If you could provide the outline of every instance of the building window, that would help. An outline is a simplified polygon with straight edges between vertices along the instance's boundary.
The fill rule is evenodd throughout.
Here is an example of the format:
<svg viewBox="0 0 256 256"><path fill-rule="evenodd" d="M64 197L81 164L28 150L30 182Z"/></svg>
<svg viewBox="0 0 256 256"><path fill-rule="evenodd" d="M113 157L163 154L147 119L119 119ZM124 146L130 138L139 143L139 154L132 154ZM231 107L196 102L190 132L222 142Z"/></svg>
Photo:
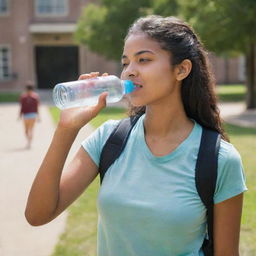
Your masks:
<svg viewBox="0 0 256 256"><path fill-rule="evenodd" d="M68 14L68 0L36 0L36 14L40 16L63 16Z"/></svg>
<svg viewBox="0 0 256 256"><path fill-rule="evenodd" d="M0 80L5 80L10 79L11 75L10 64L11 58L10 47L6 46L1 46L0 44Z"/></svg>
<svg viewBox="0 0 256 256"><path fill-rule="evenodd" d="M0 15L4 15L8 13L9 11L9 0L0 0Z"/></svg>

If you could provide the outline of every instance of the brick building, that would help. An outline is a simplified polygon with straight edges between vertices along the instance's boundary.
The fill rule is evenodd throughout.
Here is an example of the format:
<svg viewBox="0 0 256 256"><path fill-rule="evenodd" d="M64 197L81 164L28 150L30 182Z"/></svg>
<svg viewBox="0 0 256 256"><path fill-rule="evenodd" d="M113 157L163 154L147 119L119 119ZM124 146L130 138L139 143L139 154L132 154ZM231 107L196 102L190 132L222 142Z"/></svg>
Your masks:
<svg viewBox="0 0 256 256"><path fill-rule="evenodd" d="M84 47L76 44L73 39L73 33L75 30L76 22L80 14L83 7L91 1L89 0L0 0L0 90L22 90L26 81L30 80L34 81L38 89L51 88L58 82L73 80L77 79L79 74L84 72L95 71L117 73L117 64L112 61L108 61L101 57L89 51Z"/></svg>
<svg viewBox="0 0 256 256"><path fill-rule="evenodd" d="M73 39L73 34L75 30L77 20L81 13L82 8L87 4L94 0L0 0L0 91L21 91L28 80L33 81L38 89L43 89L52 88L57 82L75 80L79 74L94 71L106 72L119 75L119 63L107 60L96 54L91 52L83 46L76 44ZM243 67L243 62L241 58L225 60L212 56L213 68L218 82L223 83L227 82L234 83L242 82L244 80Z"/></svg>

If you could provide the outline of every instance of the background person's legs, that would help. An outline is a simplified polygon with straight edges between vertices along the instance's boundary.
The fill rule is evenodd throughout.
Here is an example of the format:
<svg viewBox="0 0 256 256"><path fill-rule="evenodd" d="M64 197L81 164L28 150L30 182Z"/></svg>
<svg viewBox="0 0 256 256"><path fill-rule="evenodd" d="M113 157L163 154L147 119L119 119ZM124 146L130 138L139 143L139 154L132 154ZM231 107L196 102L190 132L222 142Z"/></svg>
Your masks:
<svg viewBox="0 0 256 256"><path fill-rule="evenodd" d="M27 148L30 148L31 146L32 139L33 137L33 130L35 122L36 119L24 119L25 134L27 139Z"/></svg>

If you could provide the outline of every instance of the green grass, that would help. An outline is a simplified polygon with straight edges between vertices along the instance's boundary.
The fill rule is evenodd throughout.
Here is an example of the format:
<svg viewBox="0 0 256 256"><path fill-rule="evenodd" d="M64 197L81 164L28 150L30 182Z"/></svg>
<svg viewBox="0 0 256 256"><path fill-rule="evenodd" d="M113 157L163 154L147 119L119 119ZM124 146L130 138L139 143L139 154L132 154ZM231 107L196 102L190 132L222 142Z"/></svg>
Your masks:
<svg viewBox="0 0 256 256"><path fill-rule="evenodd" d="M15 93L1 92L0 95L0 103L14 102L18 102L19 100L20 93L19 95L19 93Z"/></svg>
<svg viewBox="0 0 256 256"><path fill-rule="evenodd" d="M89 187L83 195L76 201L72 205L68 210L68 217L66 225L65 232L61 236L59 241L52 256L96 256L97 220L96 200L99 186L99 181L97 178Z"/></svg>
<svg viewBox="0 0 256 256"><path fill-rule="evenodd" d="M234 102L245 101L246 89L245 85L238 84L236 85L218 85L217 87L217 91L219 99L222 102Z"/></svg>
<svg viewBox="0 0 256 256"><path fill-rule="evenodd" d="M96 128L97 127L101 125L104 122L110 119L121 119L125 117L126 116L125 114L126 110L123 108L106 108L101 111L100 115L99 115L90 122L91 125Z"/></svg>

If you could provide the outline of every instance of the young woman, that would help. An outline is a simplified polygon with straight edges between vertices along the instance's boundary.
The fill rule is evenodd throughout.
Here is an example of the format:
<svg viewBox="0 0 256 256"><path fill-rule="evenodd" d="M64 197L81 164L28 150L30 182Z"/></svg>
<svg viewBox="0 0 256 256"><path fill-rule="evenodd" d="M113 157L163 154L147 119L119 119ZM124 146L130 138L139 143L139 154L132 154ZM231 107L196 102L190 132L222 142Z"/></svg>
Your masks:
<svg viewBox="0 0 256 256"><path fill-rule="evenodd" d="M100 189L98 200L99 223L98 230L98 256L160 256L181 255L185 256L204 255L201 249L206 230L206 210L197 192L195 184L195 167L203 126L216 130L223 136L218 157L218 175L214 201L214 244L215 255L239 256L239 236L243 194L246 189L240 156L234 147L228 142L223 130L214 92L214 84L209 70L207 56L200 41L190 27L180 20L173 17L150 16L136 20L126 36L122 59L123 70L121 78L132 80L138 88L128 96L132 106L131 114L142 114L134 127L124 150L121 155L107 171ZM68 207L85 190L98 174L99 159L103 145L119 121L108 121L87 138L68 167L68 171L62 173L63 166L71 146L79 130L98 114L105 105L106 94L103 93L96 106L66 110L62 111L52 142L32 186L26 209L26 219L33 225L41 225L52 220ZM85 79L99 75L98 73L81 75L79 79Z"/></svg>
<svg viewBox="0 0 256 256"><path fill-rule="evenodd" d="M35 121L39 118L38 114L39 104L40 102L38 94L34 92L34 87L29 82L26 87L26 91L20 96L20 116L23 120L27 142L27 148L30 148L33 137L33 133Z"/></svg>

